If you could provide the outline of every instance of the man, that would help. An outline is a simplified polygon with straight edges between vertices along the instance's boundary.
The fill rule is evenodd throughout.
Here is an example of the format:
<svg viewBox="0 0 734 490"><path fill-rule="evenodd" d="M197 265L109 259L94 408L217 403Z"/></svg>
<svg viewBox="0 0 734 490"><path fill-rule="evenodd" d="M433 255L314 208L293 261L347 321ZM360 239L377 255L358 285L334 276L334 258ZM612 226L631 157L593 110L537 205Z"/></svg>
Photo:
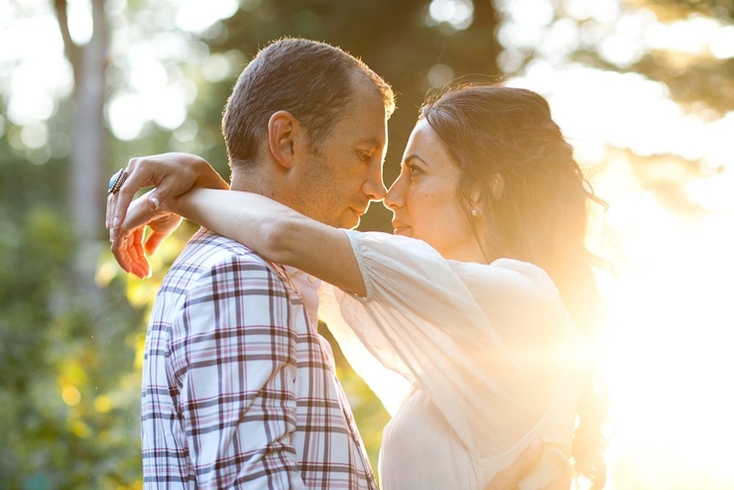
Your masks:
<svg viewBox="0 0 734 490"><path fill-rule="evenodd" d="M142 429L144 484L146 488L315 488L374 489L378 487L345 396L335 375L330 352L316 331L315 304L303 305L313 297L310 291L301 290L299 277L290 277L283 267L269 263L240 244L205 230L192 238L163 281L152 312L146 342L143 372ZM226 105L222 125L232 172L231 189L260 192L333 226L355 227L371 200L381 199L385 193L381 170L387 143L386 121L394 107L392 89L359 60L329 45L298 39L282 39L262 49L243 71Z"/></svg>
<svg viewBox="0 0 734 490"><path fill-rule="evenodd" d="M268 262L240 244L205 230L195 234L167 275L158 294L148 330L143 373L142 429L145 488L376 488L376 483L350 410L334 372L329 348L317 333L315 284L302 274ZM385 197L381 171L387 144L386 123L395 106L390 86L358 60L331 46L307 40L283 39L264 48L243 71L227 103L222 124L232 173L231 188L262 193L326 224L354 228L370 202ZM153 158L131 161L125 174L111 183L108 220L114 234L135 191L143 186L159 184ZM512 488L538 453L537 449L509 473L496 488ZM153 249L177 222L158 223L146 246ZM159 188L158 196L177 195L186 190ZM112 245L117 255L122 249L122 236ZM148 270L127 270L143 277Z"/></svg>

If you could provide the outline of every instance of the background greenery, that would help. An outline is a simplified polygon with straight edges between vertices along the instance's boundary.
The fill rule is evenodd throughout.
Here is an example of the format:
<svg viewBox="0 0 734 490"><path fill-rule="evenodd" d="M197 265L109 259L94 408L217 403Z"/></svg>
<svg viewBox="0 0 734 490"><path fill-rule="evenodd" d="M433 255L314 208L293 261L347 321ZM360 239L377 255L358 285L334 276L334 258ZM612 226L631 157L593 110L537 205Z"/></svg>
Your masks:
<svg viewBox="0 0 734 490"><path fill-rule="evenodd" d="M537 46L514 46L497 38L514 1L368 0L242 0L226 15L202 29L186 29L173 22L179 3L144 0L36 1L4 0L2 28L7 29L29 17L52 14L58 19L58 38L65 40L65 57L73 88L54 94L52 115L40 121L19 121L7 110L15 95L9 80L19 61L12 56L13 46L5 46L0 71L0 309L0 489L141 488L138 409L141 357L148 313L161 277L194 228L184 225L154 259L155 276L143 282L121 274L106 249L102 214L107 177L133 156L174 150L200 153L226 175L226 160L219 128L220 110L240 70L261 45L281 36L302 36L333 43L358 56L391 83L398 94L398 109L390 123L390 145L385 172L386 183L397 175L399 157L426 90L463 74L493 79L524 74L539 56ZM634 74L663 83L682 110L719 117L734 109L734 60L647 48L632 62L616 64L598 51L603 39L591 38L564 51L563 62ZM111 102L135 89L130 73L134 70L127 46L149 44L171 81L193 89L183 121L173 127L150 119L136 134L122 138L112 131ZM667 155L634 156L632 150L608 147L632 161L635 178L668 208L687 213L706 213L681 192L682 185L709 172L699 159ZM731 26L734 12L731 0L629 0L618 5L618 14L639 11L653 12L661 24L692 18L710 18ZM339 357L339 371L353 404L358 421L375 465L381 429L388 417L374 397ZM571 15L575 1L528 1L525 8L552 7L552 23L567 22L581 32L609 33L619 29L616 17L603 22L592 16ZM73 38L66 13L80 6L87 11L94 33L84 41ZM387 229L388 213L374 206L361 225L363 229ZM39 144L28 144L28 134L40 126L47 137ZM431 9L453 7L443 18ZM473 9L467 21L460 8ZM50 71L47 77L68 76Z"/></svg>

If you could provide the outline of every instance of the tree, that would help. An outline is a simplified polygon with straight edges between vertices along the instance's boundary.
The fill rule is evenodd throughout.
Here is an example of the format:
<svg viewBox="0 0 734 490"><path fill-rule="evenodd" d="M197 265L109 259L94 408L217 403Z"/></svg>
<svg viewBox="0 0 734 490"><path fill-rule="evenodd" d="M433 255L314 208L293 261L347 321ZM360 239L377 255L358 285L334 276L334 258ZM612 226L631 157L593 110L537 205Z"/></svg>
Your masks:
<svg viewBox="0 0 734 490"><path fill-rule="evenodd" d="M78 243L77 248L78 256L74 263L80 284L91 294L93 290L94 259L99 249L98 242L101 230L104 188L100 184L105 173L106 149L106 131L104 121L104 106L106 90L105 74L109 44L109 32L104 0L91 0L93 32L90 41L84 45L75 44L70 34L67 0L53 0L67 58L73 68L74 86L72 97L72 143L70 158L70 205L73 227Z"/></svg>

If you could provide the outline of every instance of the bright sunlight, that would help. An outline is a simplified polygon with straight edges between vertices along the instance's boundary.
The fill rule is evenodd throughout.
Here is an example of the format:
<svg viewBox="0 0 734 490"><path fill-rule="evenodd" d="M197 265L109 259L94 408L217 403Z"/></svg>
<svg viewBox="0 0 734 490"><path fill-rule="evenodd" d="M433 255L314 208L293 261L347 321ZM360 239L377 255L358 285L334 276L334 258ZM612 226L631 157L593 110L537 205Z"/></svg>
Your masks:
<svg viewBox="0 0 734 490"><path fill-rule="evenodd" d="M732 291L731 278L734 274L734 204L732 200L734 151L718 127L729 124L728 134L732 134L731 119L708 123L673 110L665 94L642 79L572 68L566 73L538 70L537 82L531 74L512 83L545 91L565 132L578 151L579 158L589 167L593 189L610 204L608 210L599 216L602 226L592 238L594 248L615 266L614 274L599 275L607 296L609 320L604 367L611 389L614 436L608 452L611 469L607 488L630 489L721 489L734 487L734 450L730 442L734 437L734 396L730 389L734 360L729 351L734 342L734 315L731 310ZM688 208L670 209L665 189L643 188L631 165L635 155L605 147L610 141L644 155L667 152L681 155L681 162L646 163L667 184L682 180L688 164L683 158L693 153L714 169L709 176L695 178L681 188Z"/></svg>

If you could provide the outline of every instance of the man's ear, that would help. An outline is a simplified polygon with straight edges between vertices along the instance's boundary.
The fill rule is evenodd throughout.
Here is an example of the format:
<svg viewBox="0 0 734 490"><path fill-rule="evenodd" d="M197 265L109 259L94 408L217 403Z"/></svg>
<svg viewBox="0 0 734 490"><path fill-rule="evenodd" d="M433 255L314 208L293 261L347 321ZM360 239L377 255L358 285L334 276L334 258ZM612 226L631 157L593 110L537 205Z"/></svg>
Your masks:
<svg viewBox="0 0 734 490"><path fill-rule="evenodd" d="M268 143L270 151L276 161L284 168L290 168L295 165L296 145L302 137L303 131L299 121L290 113L282 110L273 113L268 122Z"/></svg>

